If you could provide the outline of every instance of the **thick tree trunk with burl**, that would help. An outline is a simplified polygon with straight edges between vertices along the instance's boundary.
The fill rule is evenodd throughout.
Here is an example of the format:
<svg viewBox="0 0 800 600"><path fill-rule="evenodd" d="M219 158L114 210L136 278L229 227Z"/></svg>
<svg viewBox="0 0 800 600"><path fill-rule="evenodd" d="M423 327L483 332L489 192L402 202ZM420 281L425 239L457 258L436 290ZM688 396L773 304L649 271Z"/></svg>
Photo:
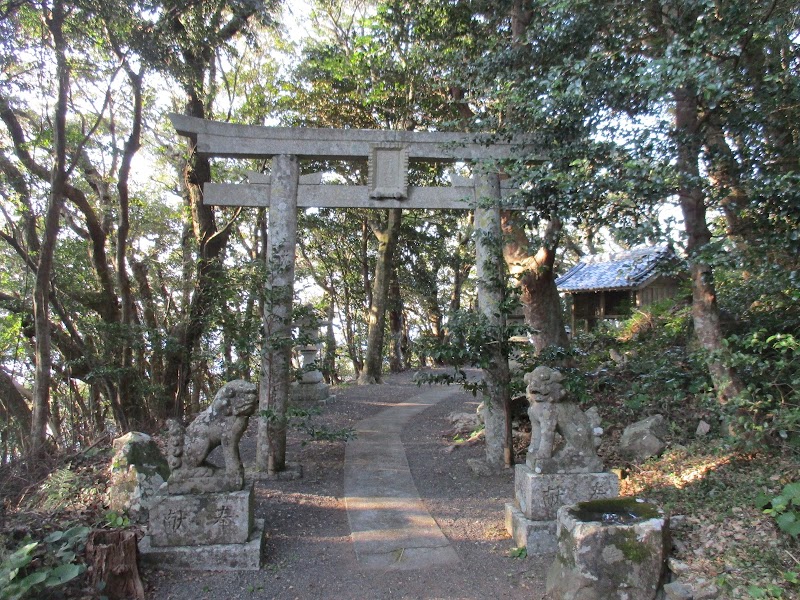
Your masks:
<svg viewBox="0 0 800 600"><path fill-rule="evenodd" d="M555 282L554 266L561 226L560 220L555 216L550 219L544 237L542 246L532 256L528 250L528 241L519 214L507 211L502 214L502 224L504 236L504 257L511 275L518 279L526 324L533 330L532 339L537 353L551 346L569 348L569 340L564 326L561 303Z"/></svg>
<svg viewBox="0 0 800 600"><path fill-rule="evenodd" d="M537 354L549 346L569 348L569 340L564 325L560 300L555 283L554 266L562 224L558 216L551 214L541 247L532 255L521 214L514 211L504 211L502 215L502 225L504 236L503 254L511 276L518 279L526 324L533 330L532 338ZM527 44L526 33L534 13L523 0L514 0L509 11L512 41L515 47L521 47ZM515 106L508 106L509 117L513 117Z"/></svg>

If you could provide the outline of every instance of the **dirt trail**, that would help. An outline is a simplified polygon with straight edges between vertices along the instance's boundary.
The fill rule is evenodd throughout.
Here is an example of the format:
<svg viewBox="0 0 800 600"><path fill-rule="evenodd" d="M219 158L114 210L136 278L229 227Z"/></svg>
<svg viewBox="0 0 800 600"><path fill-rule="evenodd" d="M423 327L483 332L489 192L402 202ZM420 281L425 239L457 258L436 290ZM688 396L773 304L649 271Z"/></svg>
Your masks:
<svg viewBox="0 0 800 600"><path fill-rule="evenodd" d="M459 392L412 416L403 429L401 437L413 480L426 508L447 538L460 559L454 564L407 570L365 568L359 563L353 546L344 497L345 442L315 442L302 445L302 435L291 433L286 457L303 465L304 478L294 481L267 482L256 484L256 518L265 518L268 535L264 568L258 572L197 572L145 571L149 598L183 600L220 600L232 598L333 598L337 599L420 598L477 598L541 599L544 589L544 576L550 557L509 558L508 551L514 545L505 532L503 521L503 505L513 497L513 473L477 478L466 464L468 458L482 456L482 445L448 450L452 443L447 416L454 411L474 411L478 402L469 394ZM389 377L383 386L338 387L336 399L324 405L316 421L332 428L355 427L360 421L376 415L389 406L413 397L428 389L415 386L409 375ZM246 464L255 457L253 425L242 443L242 454Z"/></svg>

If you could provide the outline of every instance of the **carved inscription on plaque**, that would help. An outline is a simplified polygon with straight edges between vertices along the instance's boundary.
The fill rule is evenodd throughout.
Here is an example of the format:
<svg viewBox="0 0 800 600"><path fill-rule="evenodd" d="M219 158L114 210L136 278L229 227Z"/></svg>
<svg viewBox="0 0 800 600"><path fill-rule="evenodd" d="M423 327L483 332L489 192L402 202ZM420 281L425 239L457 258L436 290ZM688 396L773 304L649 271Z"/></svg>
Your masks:
<svg viewBox="0 0 800 600"><path fill-rule="evenodd" d="M245 490L235 492L177 495L165 495L160 502L150 512L149 532L150 542L153 547L210 545L221 544L241 544L246 543L252 530L253 491L251 487Z"/></svg>
<svg viewBox="0 0 800 600"><path fill-rule="evenodd" d="M163 521L164 530L173 533L179 531L184 520L184 512L181 510L175 510L169 509Z"/></svg>
<svg viewBox="0 0 800 600"><path fill-rule="evenodd" d="M372 146L369 161L369 183L370 197L377 199L403 199L408 197L408 152L405 146L393 143L380 143Z"/></svg>

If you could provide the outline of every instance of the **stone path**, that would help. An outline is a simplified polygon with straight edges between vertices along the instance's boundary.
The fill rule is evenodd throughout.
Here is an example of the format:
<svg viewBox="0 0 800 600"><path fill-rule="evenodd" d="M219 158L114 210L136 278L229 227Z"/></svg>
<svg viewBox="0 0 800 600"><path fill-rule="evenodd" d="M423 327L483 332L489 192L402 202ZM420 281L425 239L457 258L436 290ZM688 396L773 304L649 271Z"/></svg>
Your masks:
<svg viewBox="0 0 800 600"><path fill-rule="evenodd" d="M359 563L364 567L388 570L408 570L457 563L460 559L424 505L412 477L401 437L403 427L413 416L458 392L450 387L440 387L425 392L390 407L373 417L359 421L357 428L358 437L347 443L344 470L344 493L352 540Z"/></svg>

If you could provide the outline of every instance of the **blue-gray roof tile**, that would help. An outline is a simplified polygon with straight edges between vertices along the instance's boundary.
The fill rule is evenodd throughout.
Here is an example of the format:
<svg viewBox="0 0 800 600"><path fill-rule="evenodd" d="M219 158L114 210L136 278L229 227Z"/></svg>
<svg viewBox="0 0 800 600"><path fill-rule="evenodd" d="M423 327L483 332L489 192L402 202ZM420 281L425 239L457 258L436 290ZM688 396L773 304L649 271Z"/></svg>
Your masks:
<svg viewBox="0 0 800 600"><path fill-rule="evenodd" d="M627 251L582 257L580 262L555 280L559 292L570 292L638 289L658 275L658 267L668 263L675 258L674 251L667 245L638 248Z"/></svg>

